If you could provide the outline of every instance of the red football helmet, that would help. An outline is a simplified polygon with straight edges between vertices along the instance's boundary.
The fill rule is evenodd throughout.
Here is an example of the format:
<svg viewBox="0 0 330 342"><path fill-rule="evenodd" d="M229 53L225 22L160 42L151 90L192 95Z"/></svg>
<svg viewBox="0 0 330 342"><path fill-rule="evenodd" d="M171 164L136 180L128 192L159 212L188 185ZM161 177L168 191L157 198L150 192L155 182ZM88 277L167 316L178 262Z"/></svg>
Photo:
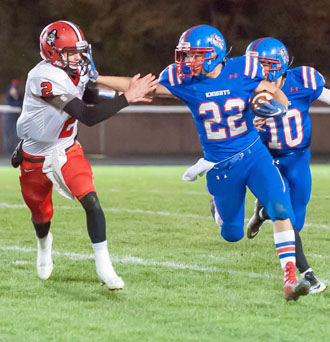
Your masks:
<svg viewBox="0 0 330 342"><path fill-rule="evenodd" d="M42 58L57 67L64 68L68 67L68 62L62 53L65 51L77 51L82 52L82 59L79 65L81 69L80 71L86 71L88 67L89 61L88 57L86 57L88 47L88 43L85 39L84 34L78 26L68 21L57 21L50 24L43 29L40 36L40 53Z"/></svg>

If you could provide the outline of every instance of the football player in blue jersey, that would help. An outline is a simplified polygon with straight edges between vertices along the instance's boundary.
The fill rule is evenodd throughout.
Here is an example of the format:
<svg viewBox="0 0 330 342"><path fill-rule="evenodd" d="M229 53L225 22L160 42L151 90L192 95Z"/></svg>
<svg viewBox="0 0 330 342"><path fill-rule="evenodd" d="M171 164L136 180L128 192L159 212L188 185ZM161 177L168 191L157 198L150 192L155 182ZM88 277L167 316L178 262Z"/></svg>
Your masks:
<svg viewBox="0 0 330 342"><path fill-rule="evenodd" d="M267 79L281 89L286 95L289 101L288 113L283 117L276 117L264 119L256 118L255 123L262 141L270 152L288 187L295 219L292 223L294 227L296 239L296 259L297 267L303 278L311 282L310 293L321 293L327 288L321 281L317 280L304 255L299 234L304 224L307 206L311 193L310 149L311 137L311 119L309 113L309 108L313 101L317 99L330 105L330 90L325 87L325 82L321 74L312 67L304 66L288 69L290 65L288 50L282 42L276 39L268 37L255 40L247 47L246 56L256 56L264 67ZM247 225L247 237L253 239L258 233L263 222L270 217L262 204L264 202L256 199L254 213Z"/></svg>
<svg viewBox="0 0 330 342"><path fill-rule="evenodd" d="M284 274L284 295L287 300L296 300L302 295L308 294L310 285L306 280L298 281L296 277L295 238L290 219L293 214L288 191L270 154L262 142L256 129L253 124L254 115L248 110L250 97L256 92L267 90L273 94L272 104L265 104L259 107L259 114L263 116L285 115L288 104L287 98L281 90L265 79L263 68L257 58L249 56L243 56L235 58L227 58L226 44L223 35L215 27L200 24L189 29L182 34L175 52L175 63L168 66L160 75L160 81L153 95L160 96L173 96L182 100L190 109L197 128L204 153L204 157L195 165L188 169L184 176L184 180L194 180L199 175L206 174L207 186L219 210L222 221L221 234L226 241L235 242L241 240L244 235L244 210L246 187L250 189L256 197L261 199L274 224L274 240ZM124 92L129 83L129 78L102 77L97 79L99 83Z"/></svg>

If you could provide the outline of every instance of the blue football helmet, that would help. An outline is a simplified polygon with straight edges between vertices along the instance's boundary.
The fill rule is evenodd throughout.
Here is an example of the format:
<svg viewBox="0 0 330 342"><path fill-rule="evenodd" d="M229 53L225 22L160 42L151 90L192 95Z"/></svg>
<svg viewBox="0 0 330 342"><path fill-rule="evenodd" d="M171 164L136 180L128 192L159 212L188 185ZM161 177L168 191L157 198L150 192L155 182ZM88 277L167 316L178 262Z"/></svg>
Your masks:
<svg viewBox="0 0 330 342"><path fill-rule="evenodd" d="M270 65L265 70L267 79L271 82L276 81L279 77L283 75L290 66L293 63L289 61L289 56L288 51L284 44L280 41L274 38L266 37L268 38L261 38L254 41L247 47L246 51L246 55L256 56L261 63Z"/></svg>
<svg viewBox="0 0 330 342"><path fill-rule="evenodd" d="M218 64L222 63L227 54L226 51L226 44L223 36L220 31L213 27L208 25L198 25L200 26L195 26L185 31L181 36L175 51L175 62L177 73L182 77L192 77L201 74L203 70L206 74L214 70Z"/></svg>

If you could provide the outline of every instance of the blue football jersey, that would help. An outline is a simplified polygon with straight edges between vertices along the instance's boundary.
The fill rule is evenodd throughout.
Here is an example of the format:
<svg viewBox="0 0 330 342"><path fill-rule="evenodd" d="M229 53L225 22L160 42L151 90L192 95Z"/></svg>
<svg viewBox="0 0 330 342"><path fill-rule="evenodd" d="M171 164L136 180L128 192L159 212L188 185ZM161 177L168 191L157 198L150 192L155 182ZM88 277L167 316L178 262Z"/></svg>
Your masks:
<svg viewBox="0 0 330 342"><path fill-rule="evenodd" d="M196 77L180 79L178 75L174 64L169 65L160 75L160 83L166 87L174 95L182 100L189 108L191 112L197 128L204 153L204 158L210 161L217 162L228 158L240 152L254 142L258 137L258 133L252 123L254 116L248 109L249 99L261 81L265 79L263 69L261 65L256 58L249 56L242 56L228 59L220 74L217 78L202 78Z"/></svg>
<svg viewBox="0 0 330 342"><path fill-rule="evenodd" d="M289 101L288 113L283 118L268 118L264 127L267 131L259 133L263 142L268 148L273 156L277 157L288 154L295 150L302 150L310 146L311 140L311 119L309 115L309 108L312 102L319 97L325 84L324 78L318 71L311 67L303 66L287 70L285 83L281 90L285 93Z"/></svg>

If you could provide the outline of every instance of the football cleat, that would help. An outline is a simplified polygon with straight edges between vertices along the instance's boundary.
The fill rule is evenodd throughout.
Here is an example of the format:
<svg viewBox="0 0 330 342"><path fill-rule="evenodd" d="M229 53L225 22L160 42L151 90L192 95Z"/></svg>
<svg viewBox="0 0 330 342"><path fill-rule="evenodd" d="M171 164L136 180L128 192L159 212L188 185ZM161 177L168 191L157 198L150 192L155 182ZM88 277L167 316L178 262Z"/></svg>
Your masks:
<svg viewBox="0 0 330 342"><path fill-rule="evenodd" d="M263 223L266 219L262 218L260 215L260 211L261 211L263 207L259 200L257 198L255 201L254 213L252 217L250 219L247 225L247 229L246 234L248 239L252 239L258 234Z"/></svg>
<svg viewBox="0 0 330 342"><path fill-rule="evenodd" d="M285 267L284 274L284 287L283 285L284 292L284 296L287 301L292 300L296 301L300 296L303 296L308 294L310 289L310 283L306 280L304 279L300 281L297 280L296 273L296 268L294 263L292 262L288 262Z"/></svg>
<svg viewBox="0 0 330 342"><path fill-rule="evenodd" d="M308 281L310 283L310 287L309 292L311 294L321 293L325 291L327 287L325 284L316 278L313 271L309 271L311 272L307 272L304 276L304 280Z"/></svg>
<svg viewBox="0 0 330 342"><path fill-rule="evenodd" d="M100 280L101 284L102 285L106 285L109 289L110 290L120 290L124 288L124 283L122 279L122 278L115 274L111 274L113 275L107 275L102 277L102 279L98 274L98 279Z"/></svg>
<svg viewBox="0 0 330 342"><path fill-rule="evenodd" d="M37 271L39 278L45 280L49 278L51 274L53 269L52 252L52 247L53 237L51 232L49 232L45 237L41 239L37 238L37 264L36 262Z"/></svg>
<svg viewBox="0 0 330 342"><path fill-rule="evenodd" d="M216 223L220 228L222 224L222 220L215 205L214 199L212 197L211 202L211 208L210 206L211 213Z"/></svg>
<svg viewBox="0 0 330 342"><path fill-rule="evenodd" d="M124 288L124 283L121 277L118 276L115 271L113 267L109 257L106 257L102 258L96 258L95 260L97 276L100 281L102 285L106 285L110 290L120 290Z"/></svg>

